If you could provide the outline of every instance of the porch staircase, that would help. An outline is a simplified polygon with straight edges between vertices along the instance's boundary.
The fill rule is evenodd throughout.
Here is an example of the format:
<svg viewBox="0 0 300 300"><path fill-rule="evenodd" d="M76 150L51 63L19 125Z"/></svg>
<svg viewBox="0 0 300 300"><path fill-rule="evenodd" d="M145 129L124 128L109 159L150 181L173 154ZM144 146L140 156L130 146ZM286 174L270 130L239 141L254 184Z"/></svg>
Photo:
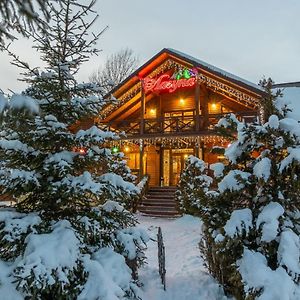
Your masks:
<svg viewBox="0 0 300 300"><path fill-rule="evenodd" d="M175 200L175 195L176 187L150 187L147 194L138 207L138 211L144 215L153 217L157 217L172 218L180 216Z"/></svg>

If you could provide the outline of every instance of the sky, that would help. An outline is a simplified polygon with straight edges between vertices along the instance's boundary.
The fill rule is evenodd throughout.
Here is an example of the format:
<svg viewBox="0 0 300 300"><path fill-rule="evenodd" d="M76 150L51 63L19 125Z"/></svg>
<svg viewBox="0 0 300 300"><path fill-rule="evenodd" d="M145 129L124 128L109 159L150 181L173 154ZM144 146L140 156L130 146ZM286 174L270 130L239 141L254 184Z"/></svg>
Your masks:
<svg viewBox="0 0 300 300"><path fill-rule="evenodd" d="M250 81L257 83L263 76L270 77L276 82L300 81L300 0L191 0L187 1L169 0L98 0L95 8L100 15L94 27L96 32L109 25L108 30L99 38L98 47L103 50L99 55L83 65L78 77L79 81L88 81L88 77L97 67L101 66L109 55L127 47L132 49L143 64L163 48L173 48L186 53ZM0 88L5 91L19 92L25 87L25 83L18 81L20 71L15 67L10 65L8 55L0 52ZM11 46L18 55L32 66L41 66L37 53L31 48L31 41L21 38Z"/></svg>

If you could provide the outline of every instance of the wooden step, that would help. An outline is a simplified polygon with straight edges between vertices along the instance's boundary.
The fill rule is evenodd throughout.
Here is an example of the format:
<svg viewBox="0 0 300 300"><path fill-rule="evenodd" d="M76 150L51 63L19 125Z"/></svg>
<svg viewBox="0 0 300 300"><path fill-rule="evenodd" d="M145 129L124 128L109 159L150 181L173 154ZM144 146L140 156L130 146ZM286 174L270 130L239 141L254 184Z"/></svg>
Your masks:
<svg viewBox="0 0 300 300"><path fill-rule="evenodd" d="M139 208L139 212L143 213L152 214L172 215L177 215L178 213L179 212L175 209L168 208L164 209L161 208L163 207L154 207L146 208L142 207L144 208Z"/></svg>
<svg viewBox="0 0 300 300"><path fill-rule="evenodd" d="M163 202L161 203L169 202L176 203L175 199L173 198L162 198L158 197L156 198L146 197L148 198L144 198L141 202Z"/></svg>
<svg viewBox="0 0 300 300"><path fill-rule="evenodd" d="M145 197L141 202L139 206L138 205L138 210L144 215L155 217L176 217L181 216L177 209L177 205L175 199L176 187L151 187Z"/></svg>
<svg viewBox="0 0 300 300"><path fill-rule="evenodd" d="M158 195L156 194L160 194L173 195L175 195L175 192L171 191L154 191L150 190L149 189L148 194Z"/></svg>
<svg viewBox="0 0 300 300"><path fill-rule="evenodd" d="M178 189L175 187L176 188L170 187L151 187L150 186L149 191L156 191L161 192L159 191L168 192L174 192Z"/></svg>
<svg viewBox="0 0 300 300"><path fill-rule="evenodd" d="M154 196L150 195L146 195L146 197L145 198L149 200L158 201L158 200L161 201L174 201L175 197L171 197L160 195Z"/></svg>
<svg viewBox="0 0 300 300"><path fill-rule="evenodd" d="M173 207L169 208L171 207L156 206L154 205L152 206L139 206L140 210L150 210L161 211L159 210L164 211L178 211Z"/></svg>
<svg viewBox="0 0 300 300"><path fill-rule="evenodd" d="M163 203L161 202L143 201L140 206L154 206L169 207L173 208L176 207L176 203L172 202L163 202Z"/></svg>

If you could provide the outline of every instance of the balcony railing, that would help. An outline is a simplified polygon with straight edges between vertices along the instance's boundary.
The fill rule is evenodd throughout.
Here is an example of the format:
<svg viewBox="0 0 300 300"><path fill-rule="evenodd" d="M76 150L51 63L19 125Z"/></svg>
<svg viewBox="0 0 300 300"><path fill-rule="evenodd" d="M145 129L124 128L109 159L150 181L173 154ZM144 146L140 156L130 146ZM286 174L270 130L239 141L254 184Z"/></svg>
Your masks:
<svg viewBox="0 0 300 300"><path fill-rule="evenodd" d="M198 124L198 131L196 127L197 119L196 121L197 116L187 116L165 117L146 119L144 119L142 123L140 119L128 120L116 121L105 124L107 129L121 131L125 132L127 136L140 135L168 134L181 133L196 133L198 132L212 130L217 123L220 118L224 117L224 114L210 114L206 120L205 120L204 116L198 116L199 120ZM240 112L235 114L239 120L248 123L257 121L257 116L256 112ZM141 131L141 125L144 128Z"/></svg>

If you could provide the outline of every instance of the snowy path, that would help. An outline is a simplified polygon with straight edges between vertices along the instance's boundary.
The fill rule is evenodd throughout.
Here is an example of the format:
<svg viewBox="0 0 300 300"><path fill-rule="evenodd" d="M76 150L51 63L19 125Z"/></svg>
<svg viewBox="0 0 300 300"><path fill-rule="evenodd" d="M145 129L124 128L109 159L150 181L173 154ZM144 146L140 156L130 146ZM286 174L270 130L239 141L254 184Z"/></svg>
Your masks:
<svg viewBox="0 0 300 300"><path fill-rule="evenodd" d="M205 271L198 247L201 233L201 223L198 219L191 216L186 216L176 219L165 219L145 217L138 215L140 226L146 229L152 238L156 239L157 229L158 225L162 228L163 236L166 249L167 291L163 291L158 274L157 249L157 243L150 241L146 253L148 260L148 264L140 272L140 279L144 284L142 298L144 300L223 300L227 299L217 284Z"/></svg>

